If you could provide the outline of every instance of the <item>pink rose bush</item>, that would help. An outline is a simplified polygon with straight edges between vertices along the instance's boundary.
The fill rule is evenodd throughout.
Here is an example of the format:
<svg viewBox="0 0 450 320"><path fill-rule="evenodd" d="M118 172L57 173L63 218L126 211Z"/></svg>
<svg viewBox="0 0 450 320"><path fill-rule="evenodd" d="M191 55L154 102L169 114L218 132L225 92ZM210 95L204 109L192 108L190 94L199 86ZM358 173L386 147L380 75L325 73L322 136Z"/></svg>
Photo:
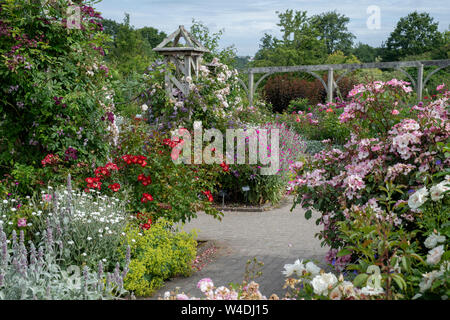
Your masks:
<svg viewBox="0 0 450 320"><path fill-rule="evenodd" d="M430 254L423 244L425 238L436 231L448 237L449 200L450 128L448 105L450 91L442 91L434 99L412 105L413 92L406 82L394 79L387 82L376 82L356 86L349 94L350 100L345 106L339 120L351 129L351 138L340 149L330 147L305 160L301 167L295 169L296 177L289 182L289 192L296 196L293 208L298 204L307 209L305 218L310 218L314 209L322 214L318 221L324 228L317 236L327 245L331 247L326 260L339 271L343 271L367 258L368 265L359 271L364 274L371 263L386 266L379 272L388 274L393 271L385 264L396 263L400 260L411 261L396 275L398 283L390 276L382 279L388 298L412 297L418 290L422 272L434 270L439 264L421 264L430 256L430 261L448 261L448 241ZM369 253L366 249L377 243L382 247L378 238L367 238L368 229L391 241L409 241L410 245L400 250L396 245L383 243L384 249L373 257L378 248ZM367 242L359 242L354 236L360 232ZM420 265L414 272L412 266L418 261ZM410 279L408 285L403 286L404 279ZM443 285L448 291L448 279Z"/></svg>

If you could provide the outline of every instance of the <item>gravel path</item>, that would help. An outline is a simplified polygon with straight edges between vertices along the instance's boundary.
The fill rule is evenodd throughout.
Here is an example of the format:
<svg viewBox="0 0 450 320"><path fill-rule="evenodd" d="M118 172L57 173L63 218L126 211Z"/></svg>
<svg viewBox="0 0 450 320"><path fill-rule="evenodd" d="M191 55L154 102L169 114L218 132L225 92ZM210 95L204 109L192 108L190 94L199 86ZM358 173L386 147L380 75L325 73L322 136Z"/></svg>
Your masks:
<svg viewBox="0 0 450 320"><path fill-rule="evenodd" d="M274 292L281 297L286 293L282 288L284 281L284 276L281 272L285 264L292 263L297 259L314 259L320 266L325 267L324 257L328 249L320 246L320 241L313 236L321 229L315 224L316 216L309 220L304 219L304 209L296 208L292 213L290 210L292 201L280 208L264 212L225 212L221 222L207 215L202 213L194 220L184 226L185 231L197 230L198 236L197 241L210 241L218 248L214 260L201 270L186 278L177 278L169 280L152 298L160 297L167 291L171 291L179 286L181 292L197 297L204 297L196 285L200 279L207 277L211 278L217 287L222 285L227 286L230 282L240 283L243 278L247 260L255 258L264 263L262 270L263 274L257 281L260 285L260 291L268 297Z"/></svg>

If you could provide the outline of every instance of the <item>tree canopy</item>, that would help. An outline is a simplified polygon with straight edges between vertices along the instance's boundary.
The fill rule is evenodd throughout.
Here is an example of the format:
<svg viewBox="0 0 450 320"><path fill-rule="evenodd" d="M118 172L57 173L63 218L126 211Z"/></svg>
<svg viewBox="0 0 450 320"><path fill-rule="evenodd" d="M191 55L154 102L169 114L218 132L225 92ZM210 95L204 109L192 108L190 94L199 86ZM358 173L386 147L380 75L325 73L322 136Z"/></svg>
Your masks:
<svg viewBox="0 0 450 320"><path fill-rule="evenodd" d="M278 25L282 34L281 40L274 36L267 34L261 39L260 50L256 53L253 65L258 66L289 65L314 64L322 63L326 57L326 46L324 40L320 39L319 31L312 25L310 19L308 19L306 11L287 10L282 13L278 12L279 21Z"/></svg>
<svg viewBox="0 0 450 320"><path fill-rule="evenodd" d="M347 25L351 19L342 14L337 13L336 11L324 13L311 17L311 25L318 30L319 35L319 39L324 40L327 49L327 53L331 54L339 50L347 54L350 53L355 37L348 29Z"/></svg>
<svg viewBox="0 0 450 320"><path fill-rule="evenodd" d="M418 55L434 49L442 45L442 36L438 29L438 22L434 22L434 19L427 13L419 13L415 11L400 19L396 27L383 46L385 49L383 59L386 61L396 61L408 55Z"/></svg>

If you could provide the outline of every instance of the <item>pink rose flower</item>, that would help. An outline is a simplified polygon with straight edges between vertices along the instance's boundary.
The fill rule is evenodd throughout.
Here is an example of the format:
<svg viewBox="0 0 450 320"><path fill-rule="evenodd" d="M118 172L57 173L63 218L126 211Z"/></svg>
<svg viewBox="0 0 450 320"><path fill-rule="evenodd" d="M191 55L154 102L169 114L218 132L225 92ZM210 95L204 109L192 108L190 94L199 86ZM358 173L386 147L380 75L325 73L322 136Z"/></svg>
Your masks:
<svg viewBox="0 0 450 320"><path fill-rule="evenodd" d="M18 221L17 226L20 227L26 227L27 223L27 222L26 218L19 218Z"/></svg>

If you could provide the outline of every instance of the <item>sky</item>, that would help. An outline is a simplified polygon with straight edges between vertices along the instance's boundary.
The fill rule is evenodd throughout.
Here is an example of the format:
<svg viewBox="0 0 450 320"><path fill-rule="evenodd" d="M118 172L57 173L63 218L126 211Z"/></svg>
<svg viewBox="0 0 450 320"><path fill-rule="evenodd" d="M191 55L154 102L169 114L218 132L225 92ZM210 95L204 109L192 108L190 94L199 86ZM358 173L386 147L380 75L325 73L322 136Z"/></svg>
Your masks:
<svg viewBox="0 0 450 320"><path fill-rule="evenodd" d="M224 47L234 45L237 50L237 54L241 56L253 56L259 48L260 40L265 33L280 36L277 11L283 12L287 9L292 9L300 11L307 11L309 16L329 11L336 11L350 18L348 28L356 37L355 42L360 42L375 46L380 46L394 29L399 19L414 11L429 13L439 25L439 31L449 30L450 21L450 0L402 0L396 1L374 0L281 0L138 0L103 0L94 6L106 18L122 22L125 12L130 14L130 24L137 28L147 26L156 28L170 34L183 24L189 30L193 18L204 23L212 33L224 29L220 45Z"/></svg>

